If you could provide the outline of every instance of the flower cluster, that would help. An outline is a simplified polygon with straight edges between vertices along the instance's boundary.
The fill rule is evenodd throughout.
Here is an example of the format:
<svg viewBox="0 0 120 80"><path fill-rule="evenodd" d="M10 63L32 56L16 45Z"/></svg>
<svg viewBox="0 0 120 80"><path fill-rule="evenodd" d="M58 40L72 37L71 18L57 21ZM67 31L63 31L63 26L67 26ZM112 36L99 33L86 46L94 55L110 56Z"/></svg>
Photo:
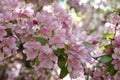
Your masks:
<svg viewBox="0 0 120 80"><path fill-rule="evenodd" d="M21 69L20 73L23 73L26 80L31 79L29 78L38 79L42 79L47 80L51 77L52 73L51 72L57 69L53 68L57 63L61 71L59 75L58 78L62 78L68 74L69 72L71 77L72 78L76 78L85 73L81 73L81 71L84 72L84 68L86 64L87 63L91 62L90 50L91 52L93 47L96 43L92 43L92 37L87 35L85 31L81 32L80 32L79 28L73 28L72 25L72 20L70 16L61 8L56 4L55 3L52 7L51 12L44 10L36 12L34 10L34 5L30 3L28 3L28 4L23 1L11 0L12 1L5 0L0 2L0 3L3 7L0 8L0 44L0 48L1 62L6 57L13 56L19 54L21 54L24 68ZM31 0L29 0L33 3L36 3ZM62 70L63 71L67 74L63 74ZM86 44L90 44L90 46L88 45ZM48 3L43 3L45 4L49 3L47 2ZM20 76L17 77L20 78ZM9 79L9 74L8 77Z"/></svg>
<svg viewBox="0 0 120 80"><path fill-rule="evenodd" d="M8 80L58 80L65 77L68 73L69 74L71 79L75 79L84 76L84 80L88 79L95 80L103 80L108 79L115 80L119 80L120 68L120 38L118 34L119 34L118 27L120 23L120 16L115 14L114 16L113 14L109 25L110 27L114 27L115 29L113 34L111 33L105 34L105 38L107 38L107 40L111 40L109 44L104 46L104 50L103 53L107 53L106 54L99 57L93 57L94 53L96 50L96 46L98 45L98 41L96 36L92 35L88 35L87 31L83 31L79 30L82 29L76 25L74 25L71 16L57 4L57 1L53 0L3 0L1 1L0 2L0 15L0 63L0 69L4 67L8 69L3 69L3 73L5 73L5 79ZM68 0L67 3L73 7L78 11L85 10L84 5L80 4L80 0ZM44 7L45 6L49 4L51 4L51 10L45 10ZM0 78L1 80L1 75L2 71L0 74ZM60 69L60 72L57 70ZM9 64L12 63L14 64Z"/></svg>
<svg viewBox="0 0 120 80"><path fill-rule="evenodd" d="M108 79L113 80L119 80L120 63L120 43L119 39L120 41L119 30L119 25L120 25L119 21L120 19L119 15L115 14L113 14L111 19L109 23L110 24L109 27L113 27L111 28L113 32L110 32L110 31L107 33L104 34L106 35L105 38L110 41L107 45L104 46L103 53L106 53L100 57L98 61L98 64L96 66L96 70L92 70L94 71L90 73L94 76L93 77L92 79L94 80L98 79L96 80L106 80L106 79L110 80ZM108 25L106 26L108 27Z"/></svg>

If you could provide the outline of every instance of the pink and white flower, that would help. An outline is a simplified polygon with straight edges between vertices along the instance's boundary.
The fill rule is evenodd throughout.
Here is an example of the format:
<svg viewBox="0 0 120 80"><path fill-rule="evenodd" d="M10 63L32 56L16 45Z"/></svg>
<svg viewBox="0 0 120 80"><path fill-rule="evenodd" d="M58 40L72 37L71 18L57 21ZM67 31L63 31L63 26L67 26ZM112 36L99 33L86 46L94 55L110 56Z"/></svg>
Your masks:
<svg viewBox="0 0 120 80"><path fill-rule="evenodd" d="M50 53L46 54L42 53L39 55L40 65L40 67L48 69L52 69L57 60L57 56L53 55L55 54Z"/></svg>
<svg viewBox="0 0 120 80"><path fill-rule="evenodd" d="M41 44L39 42L29 41L31 42L27 42L23 45L24 47L25 48L23 52L27 55L27 59L29 60L33 60L34 59L40 54Z"/></svg>

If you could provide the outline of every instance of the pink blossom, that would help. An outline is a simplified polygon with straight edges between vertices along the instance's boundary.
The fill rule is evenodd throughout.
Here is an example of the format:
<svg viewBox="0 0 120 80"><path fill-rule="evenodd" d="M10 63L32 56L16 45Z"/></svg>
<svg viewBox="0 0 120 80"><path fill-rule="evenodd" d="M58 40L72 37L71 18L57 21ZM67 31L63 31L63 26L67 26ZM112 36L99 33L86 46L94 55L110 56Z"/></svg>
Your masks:
<svg viewBox="0 0 120 80"><path fill-rule="evenodd" d="M75 56L69 55L68 58L67 63L67 67L69 74L70 72L70 77L72 78L76 78L81 77L79 76L83 74L81 72L83 71L82 64L81 65L79 59Z"/></svg>
<svg viewBox="0 0 120 80"><path fill-rule="evenodd" d="M56 29L54 32L55 35L54 36L50 38L49 43L49 44L54 46L58 48L63 48L65 43L66 43L66 36L67 38L66 34L66 30L64 29Z"/></svg>
<svg viewBox="0 0 120 80"><path fill-rule="evenodd" d="M75 58L77 57L70 55L69 54L67 62L68 70L69 71L71 72L72 69L79 69L81 66L80 62L79 64L79 59Z"/></svg>
<svg viewBox="0 0 120 80"><path fill-rule="evenodd" d="M93 44L97 44L99 42L97 40L93 40L92 43Z"/></svg>
<svg viewBox="0 0 120 80"><path fill-rule="evenodd" d="M119 79L120 73L120 71L118 71L115 75L114 77L113 75L113 80L119 80L120 78Z"/></svg>
<svg viewBox="0 0 120 80"><path fill-rule="evenodd" d="M15 0L5 0L5 5L9 6L9 8L16 8L18 6L18 2Z"/></svg>
<svg viewBox="0 0 120 80"><path fill-rule="evenodd" d="M113 64L115 69L118 70L120 70L120 61L118 60L113 60L112 63Z"/></svg>
<svg viewBox="0 0 120 80"><path fill-rule="evenodd" d="M2 42L1 43L3 47L3 53L8 54L12 53L16 53L18 48L17 47L16 43L15 40L16 42L15 38L7 37L8 38L3 38Z"/></svg>
<svg viewBox="0 0 120 80"><path fill-rule="evenodd" d="M3 38L3 36L4 38L7 34L5 30L4 30L2 26L0 26L0 42Z"/></svg>
<svg viewBox="0 0 120 80"><path fill-rule="evenodd" d="M70 72L70 76L73 80L74 79L78 78L84 74L84 73L83 69L78 69L80 70L76 69L78 70L72 70L74 71Z"/></svg>
<svg viewBox="0 0 120 80"><path fill-rule="evenodd" d="M31 16L35 13L34 12L32 9L28 9L24 11L23 14L27 16Z"/></svg>
<svg viewBox="0 0 120 80"><path fill-rule="evenodd" d="M86 9L85 5L84 4L80 4L81 0L74 0L76 1L72 0L68 0L67 3L72 7L74 7L77 12L81 11L79 12L85 13Z"/></svg>
<svg viewBox="0 0 120 80"><path fill-rule="evenodd" d="M120 48L115 48L114 50L114 54L113 52L112 56L114 59L118 59L120 62Z"/></svg>
<svg viewBox="0 0 120 80"><path fill-rule="evenodd" d="M14 29L12 25L12 27L13 31L18 34L23 34L25 30L23 29L22 28L20 24L16 24Z"/></svg>
<svg viewBox="0 0 120 80"><path fill-rule="evenodd" d="M57 57L51 53L45 54L43 53L39 55L40 63L40 67L49 69L53 68L54 65L57 59Z"/></svg>
<svg viewBox="0 0 120 80"><path fill-rule="evenodd" d="M52 35L52 34L49 28L44 26L45 27L41 27L40 32L40 36L46 39L50 38Z"/></svg>
<svg viewBox="0 0 120 80"><path fill-rule="evenodd" d="M33 24L36 24L34 25L38 24L38 21L37 20L33 20Z"/></svg>
<svg viewBox="0 0 120 80"><path fill-rule="evenodd" d="M120 19L120 16L115 14L112 15L111 23L115 25L119 23Z"/></svg>
<svg viewBox="0 0 120 80"><path fill-rule="evenodd" d="M21 8L19 7L15 9L15 13L21 18L25 18L30 17L34 14L34 10L31 8L34 7L30 4L26 4L25 6ZM22 4L22 3L21 2L21 4Z"/></svg>
<svg viewBox="0 0 120 80"><path fill-rule="evenodd" d="M50 48L48 44L44 45L46 46L41 46L41 51L46 54L51 53L52 53L52 49Z"/></svg>
<svg viewBox="0 0 120 80"><path fill-rule="evenodd" d="M60 36L55 36L49 40L49 44L52 45L54 45L58 48L63 48L64 46L64 40L65 42L64 37Z"/></svg>
<svg viewBox="0 0 120 80"><path fill-rule="evenodd" d="M82 28L78 28L78 23L76 26L76 21L74 25L72 19L68 14L66 10L65 12L58 4L52 5L51 6L52 8L50 12L41 9L40 11L36 8L42 8L46 5L50 3L51 0L27 0L31 2L31 3L30 3L24 0L0 0L0 5L3 7L0 7L0 26L1 24L0 28L0 58L1 62L5 57L10 57L7 55L13 55L11 60L11 58L5 61L5 62L13 60L17 58L13 53L18 53L18 54L23 52L27 57L27 60L34 62L35 59L35 64L37 64L36 62L37 58L38 58L40 62L39 66L31 64L31 62L30 61L30 65L34 71L31 74L29 70L25 70L25 71L20 73L24 76L26 80L31 80L33 76L36 80L50 80L52 70L55 71L55 67L54 64L58 66L57 61L58 61L59 55L53 53L55 49L59 49L57 48L64 50L64 54L62 50L62 54L61 52L60 56L63 55L67 55L66 60L65 67L67 67L67 69L70 75L70 77L75 79L79 77L85 73L86 69L88 69L88 65L92 66L92 68L94 71L92 75L92 70L90 76L88 73L87 75L97 80L100 80L100 77L103 77L104 80L106 79L110 79L112 80L109 74L103 75L102 74L105 69L97 68L93 68L93 61L95 65L97 61L97 60L92 61L93 59L91 55L91 54L95 55L94 54L93 52L97 52L96 51L93 45L98 43L94 37L95 36L88 36L86 32L84 31L81 32ZM114 54L112 49L107 49L104 51L106 54L111 53L112 57L112 64L114 65L115 69L119 71L120 69L120 48L119 50L120 45L120 41L119 36L114 38L114 40L112 40L112 44L116 47L114 50ZM67 0L69 5L70 5L75 8L76 8L76 11L83 10L84 12L85 8L84 5L80 4L79 1L81 0ZM119 23L119 19L120 17L117 15L113 15L111 22L111 25L115 25ZM44 44L46 45L41 45L42 40L39 42L35 40L39 38L43 38L47 40L48 41ZM19 74L15 75L14 76L15 72L11 73L12 70L11 70L8 77L12 78L13 76L18 77ZM11 31L9 32L13 35L7 36L6 28L7 29L8 29L8 27ZM28 68L25 64L22 68L26 69ZM82 18L80 19L84 21L84 17L80 17ZM22 58L20 58L20 62L22 62ZM36 4L30 4L34 2ZM21 55L21 53L19 57L23 57ZM103 65L102 68L106 68ZM86 45L83 43L86 42ZM52 80L56 80L58 79L54 79ZM94 14L93 17L94 19ZM87 44L88 41L88 46ZM13 71L15 70L14 68Z"/></svg>
<svg viewBox="0 0 120 80"><path fill-rule="evenodd" d="M41 46L42 45L38 42L30 41L31 42L27 42L23 45L25 49L24 48L24 52L27 56L27 59L30 60L31 58L31 60L36 58L40 52Z"/></svg>
<svg viewBox="0 0 120 80"><path fill-rule="evenodd" d="M53 14L46 11L44 11L41 13L38 12L36 15L36 17L38 20L39 21L44 25L46 26L50 26L48 25L52 23L54 18L56 17L52 15Z"/></svg>
<svg viewBox="0 0 120 80"><path fill-rule="evenodd" d="M66 28L71 27L72 23L72 20L70 16L66 14L66 12L57 4L55 4L54 7L54 13L56 13L57 17L58 15L62 25L62 27L68 29Z"/></svg>
<svg viewBox="0 0 120 80"><path fill-rule="evenodd" d="M38 77L40 77L45 80L48 80L49 78L46 74L46 70L40 67L40 66L38 67L34 67L35 71L35 74L34 72L33 76L36 80L41 78ZM50 72L48 71L47 71L48 73ZM38 76L38 74L39 74L39 75Z"/></svg>
<svg viewBox="0 0 120 80"><path fill-rule="evenodd" d="M30 0L30 2L35 4L36 2L37 4L38 0Z"/></svg>
<svg viewBox="0 0 120 80"><path fill-rule="evenodd" d="M94 78L100 78L102 75L102 70L98 68L93 74L94 76Z"/></svg>
<svg viewBox="0 0 120 80"><path fill-rule="evenodd" d="M120 47L120 37L118 36L117 38L116 36L112 42L113 45L117 47Z"/></svg>
<svg viewBox="0 0 120 80"><path fill-rule="evenodd" d="M103 52L106 54L111 54L112 50L111 48L107 48L109 49L105 49Z"/></svg>
<svg viewBox="0 0 120 80"><path fill-rule="evenodd" d="M40 4L41 7L47 5L49 2L49 0L40 0L39 4Z"/></svg>

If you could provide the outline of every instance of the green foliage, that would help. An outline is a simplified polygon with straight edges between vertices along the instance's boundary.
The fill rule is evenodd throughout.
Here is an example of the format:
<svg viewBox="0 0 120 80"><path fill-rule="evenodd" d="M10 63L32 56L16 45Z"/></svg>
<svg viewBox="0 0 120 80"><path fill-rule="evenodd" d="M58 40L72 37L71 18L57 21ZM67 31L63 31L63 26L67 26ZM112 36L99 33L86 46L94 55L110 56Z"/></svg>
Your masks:
<svg viewBox="0 0 120 80"><path fill-rule="evenodd" d="M109 62L107 67L104 71L105 75L108 71L112 77L113 76L117 73L117 70L114 69L114 65L110 63Z"/></svg>
<svg viewBox="0 0 120 80"><path fill-rule="evenodd" d="M103 50L108 49L110 48L113 49L116 47L114 45L110 44L103 46L99 49Z"/></svg>
<svg viewBox="0 0 120 80"><path fill-rule="evenodd" d="M61 49L53 50L54 54L58 56L60 56L65 55L64 50L64 48Z"/></svg>
<svg viewBox="0 0 120 80"><path fill-rule="evenodd" d="M37 29L35 33L35 35L39 35L40 33L39 29Z"/></svg>
<svg viewBox="0 0 120 80"><path fill-rule="evenodd" d="M84 46L89 47L93 46L93 44L88 42L83 42Z"/></svg>
<svg viewBox="0 0 120 80"><path fill-rule="evenodd" d="M34 76L33 78L32 76L32 80L35 80Z"/></svg>
<svg viewBox="0 0 120 80"><path fill-rule="evenodd" d="M105 63L107 66L105 70L104 69L104 73L105 75L108 71L112 77L113 76L117 73L117 70L114 69L114 65L112 63L111 65L112 59L111 55L105 55L100 58L100 62Z"/></svg>
<svg viewBox="0 0 120 80"><path fill-rule="evenodd" d="M100 62L104 63L108 63L108 62L112 61L112 57L109 55L105 55L100 58Z"/></svg>
<svg viewBox="0 0 120 80"><path fill-rule="evenodd" d="M62 67L60 74L60 77L63 78L68 74L68 72L67 67Z"/></svg>
<svg viewBox="0 0 120 80"><path fill-rule="evenodd" d="M66 66L65 63L66 65L67 57L63 56L64 57L60 56L57 58L59 58L58 61L58 66L61 68Z"/></svg>
<svg viewBox="0 0 120 80"><path fill-rule="evenodd" d="M40 60L37 58L32 61L32 65L39 66L40 64Z"/></svg>
<svg viewBox="0 0 120 80"><path fill-rule="evenodd" d="M57 54L58 58L58 63L57 63L59 67L61 70L60 74L61 78L63 78L68 74L67 65L66 67L67 56L64 52L64 48L60 49L58 49L53 51L56 56Z"/></svg>
<svg viewBox="0 0 120 80"><path fill-rule="evenodd" d="M35 65L38 66L40 65L40 63L39 59L35 59Z"/></svg>
<svg viewBox="0 0 120 80"><path fill-rule="evenodd" d="M112 33L104 33L103 36L105 39L110 40L114 38L114 34Z"/></svg>
<svg viewBox="0 0 120 80"><path fill-rule="evenodd" d="M12 32L10 28L7 28L6 30L7 36L12 36Z"/></svg>
<svg viewBox="0 0 120 80"><path fill-rule="evenodd" d="M35 72L34 69L30 68L27 68L27 69L29 72L29 74L33 74Z"/></svg>
<svg viewBox="0 0 120 80"><path fill-rule="evenodd" d="M51 34L52 32L52 38L55 34L55 33L52 29Z"/></svg>
<svg viewBox="0 0 120 80"><path fill-rule="evenodd" d="M23 44L21 40L20 40L16 42L18 46L22 45Z"/></svg>
<svg viewBox="0 0 120 80"><path fill-rule="evenodd" d="M53 3L55 1L53 0L49 0L49 3Z"/></svg>
<svg viewBox="0 0 120 80"><path fill-rule="evenodd" d="M15 24L19 23L16 21L18 20L13 20L11 21L10 22L10 23Z"/></svg>
<svg viewBox="0 0 120 80"><path fill-rule="evenodd" d="M25 0L26 3L29 3L29 0Z"/></svg>
<svg viewBox="0 0 120 80"><path fill-rule="evenodd" d="M101 62L106 64L107 66L105 70L104 71L105 75L108 71L112 77L113 76L117 73L117 70L114 69L114 65L110 63L112 62L112 56L110 55L104 55L100 58L100 62L99 60L100 64ZM109 49L114 49L116 47L111 44L109 44L104 46L100 49L102 50ZM112 36L109 35L109 38L108 37L107 35L106 39L113 39L111 38L114 36L110 35Z"/></svg>
<svg viewBox="0 0 120 80"><path fill-rule="evenodd" d="M41 45L45 45L47 42L47 40L43 38L38 38L35 40L41 43Z"/></svg>
<svg viewBox="0 0 120 80"><path fill-rule="evenodd" d="M111 44L105 46L106 49L110 48L114 49L116 47Z"/></svg>

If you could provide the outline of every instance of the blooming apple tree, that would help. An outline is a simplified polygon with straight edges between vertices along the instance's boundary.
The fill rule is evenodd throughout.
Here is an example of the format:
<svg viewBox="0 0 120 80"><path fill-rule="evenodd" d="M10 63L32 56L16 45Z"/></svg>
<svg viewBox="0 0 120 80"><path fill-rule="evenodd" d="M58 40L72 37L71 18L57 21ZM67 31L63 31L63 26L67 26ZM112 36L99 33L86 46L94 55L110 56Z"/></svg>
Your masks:
<svg viewBox="0 0 120 80"><path fill-rule="evenodd" d="M65 10L61 8L59 4L62 0L0 0L0 80L59 80L64 78L68 73L71 79L75 79L80 78L77 80L119 80L120 70L120 15L120 11L119 13L120 8L119 4L116 3L115 7L112 9L116 10L110 13L111 17L106 20L106 22L102 24L102 18L100 22L96 24L102 25L106 24L102 32L95 28L93 29L86 26L91 26L90 20L93 19L92 15L96 9L92 13L91 11L92 9L92 4L90 1L88 2L89 6L85 4L79 0L63 0L69 7ZM84 17L79 21L75 21L71 15L72 8L74 9L76 14L85 16L90 13L91 17ZM108 4L104 0L101 4ZM80 27L79 22L84 22ZM86 15L85 12L89 12ZM94 19L91 23L94 23ZM108 13L103 14L107 15ZM89 8L90 10L86 9Z"/></svg>

